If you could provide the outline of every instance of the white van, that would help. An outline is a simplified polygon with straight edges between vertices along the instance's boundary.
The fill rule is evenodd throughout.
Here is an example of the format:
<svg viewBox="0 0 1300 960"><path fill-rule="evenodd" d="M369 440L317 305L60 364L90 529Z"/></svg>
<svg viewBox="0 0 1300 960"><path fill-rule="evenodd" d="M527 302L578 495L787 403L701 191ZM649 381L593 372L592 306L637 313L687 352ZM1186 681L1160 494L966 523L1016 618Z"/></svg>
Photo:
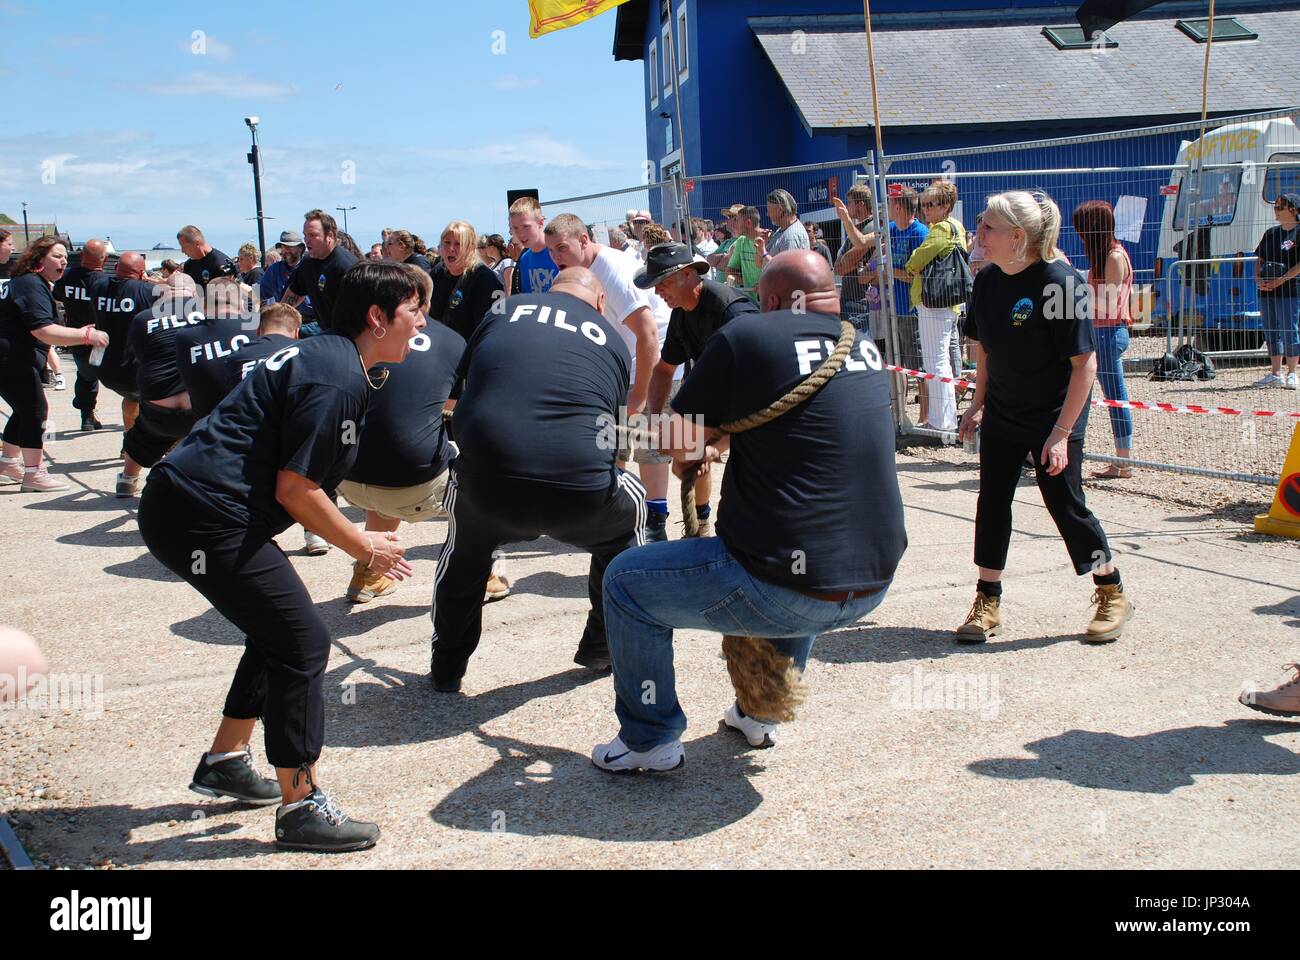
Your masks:
<svg viewBox="0 0 1300 960"><path fill-rule="evenodd" d="M1181 143L1176 163L1190 166L1199 158L1202 168L1193 182L1190 169L1175 169L1166 188L1155 270L1154 322L1198 332L1203 346L1212 349L1254 349L1264 341L1257 294L1254 251L1264 231L1276 223L1272 204L1280 193L1300 191L1300 133L1294 116L1218 127L1199 140ZM1186 264L1179 261L1233 258L1209 264Z"/></svg>

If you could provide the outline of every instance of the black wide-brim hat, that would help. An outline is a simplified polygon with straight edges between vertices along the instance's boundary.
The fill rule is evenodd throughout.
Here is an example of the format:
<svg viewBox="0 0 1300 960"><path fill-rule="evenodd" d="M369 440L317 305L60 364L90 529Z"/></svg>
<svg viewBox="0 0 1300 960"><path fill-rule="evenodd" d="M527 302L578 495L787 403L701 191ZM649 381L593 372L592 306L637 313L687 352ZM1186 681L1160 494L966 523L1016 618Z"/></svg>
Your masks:
<svg viewBox="0 0 1300 960"><path fill-rule="evenodd" d="M673 242L652 246L646 253L646 264L634 277L634 285L640 289L651 289L660 283L669 276L682 269L692 267L703 276L710 270L708 262L700 254L692 255L684 244Z"/></svg>

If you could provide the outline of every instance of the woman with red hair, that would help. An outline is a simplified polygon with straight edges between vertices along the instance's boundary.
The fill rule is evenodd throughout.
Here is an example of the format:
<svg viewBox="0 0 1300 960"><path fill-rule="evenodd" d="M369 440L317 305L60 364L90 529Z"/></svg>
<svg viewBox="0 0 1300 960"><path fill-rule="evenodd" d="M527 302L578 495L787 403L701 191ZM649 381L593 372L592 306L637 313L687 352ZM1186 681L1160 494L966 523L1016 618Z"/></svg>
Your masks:
<svg viewBox="0 0 1300 960"><path fill-rule="evenodd" d="M1073 213L1073 224L1082 241L1089 264L1089 281L1094 297L1093 323L1097 354L1097 378L1104 396L1110 400L1127 401L1122 356L1129 344L1130 304L1133 280L1133 268L1127 252L1115 236L1115 220L1112 206L1106 201L1094 200L1083 203ZM1132 416L1128 408L1109 409L1112 432L1118 458L1129 459L1131 455L1133 428ZM1132 468L1113 463L1092 474L1095 479L1129 478L1132 474Z"/></svg>

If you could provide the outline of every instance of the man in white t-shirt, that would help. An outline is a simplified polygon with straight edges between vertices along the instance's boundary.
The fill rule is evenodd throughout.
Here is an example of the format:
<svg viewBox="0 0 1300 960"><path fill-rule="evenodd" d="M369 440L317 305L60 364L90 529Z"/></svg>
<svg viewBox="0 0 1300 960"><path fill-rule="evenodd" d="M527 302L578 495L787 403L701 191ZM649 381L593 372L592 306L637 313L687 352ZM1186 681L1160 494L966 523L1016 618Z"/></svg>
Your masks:
<svg viewBox="0 0 1300 960"><path fill-rule="evenodd" d="M596 243L590 237L583 221L572 214L560 214L545 225L545 244L559 269L579 266L587 268L600 280L605 290L604 317L616 327L621 327L633 359L633 372L627 407L628 417L644 413L652 373L660 358L660 348L666 335L671 312L666 303L652 291L639 289L633 281L643 264L629 253ZM667 499L671 460L652 451L638 450L636 454L640 475L647 492L646 541L666 541Z"/></svg>

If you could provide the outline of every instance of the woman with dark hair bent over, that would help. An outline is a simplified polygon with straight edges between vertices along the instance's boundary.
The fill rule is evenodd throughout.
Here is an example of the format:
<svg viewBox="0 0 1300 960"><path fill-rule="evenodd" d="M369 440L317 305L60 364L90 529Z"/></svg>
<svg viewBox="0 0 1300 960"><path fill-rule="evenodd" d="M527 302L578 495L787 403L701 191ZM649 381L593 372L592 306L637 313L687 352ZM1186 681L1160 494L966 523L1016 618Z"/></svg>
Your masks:
<svg viewBox="0 0 1300 960"><path fill-rule="evenodd" d="M324 739L323 677L330 650L330 635L307 590L272 538L298 521L378 574L401 580L411 573L395 533L362 533L340 513L325 491L334 489L352 467L371 394L384 386L366 372L377 363L400 363L408 354L412 337L424 326L425 289L412 266L364 260L344 273L327 334L284 347L247 376L150 475L138 511L139 530L154 556L202 593L221 614L246 633L245 650L226 700L221 723L209 752L200 759L190 788L207 796L227 796L260 806L282 801L276 817L276 844L289 849L329 851L356 850L373 846L380 834L377 825L350 820L318 785L314 770ZM249 743L257 717L263 718L267 756L279 782L263 779L253 768Z"/></svg>

